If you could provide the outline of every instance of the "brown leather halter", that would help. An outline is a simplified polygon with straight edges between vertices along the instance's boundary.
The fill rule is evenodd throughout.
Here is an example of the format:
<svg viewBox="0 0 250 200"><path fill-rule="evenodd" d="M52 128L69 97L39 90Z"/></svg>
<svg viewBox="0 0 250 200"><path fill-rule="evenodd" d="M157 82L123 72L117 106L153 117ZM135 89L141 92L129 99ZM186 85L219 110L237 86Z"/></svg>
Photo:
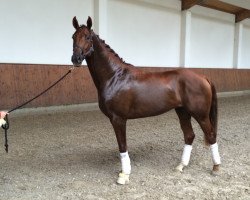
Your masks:
<svg viewBox="0 0 250 200"><path fill-rule="evenodd" d="M89 49L85 54L84 51L80 46L76 45L73 46L73 50L78 49L79 49L82 57L82 61L83 60L88 56L91 55L92 52L94 52L93 42L92 38L93 36L93 32L91 32L90 37L90 39L89 39L91 43L91 47Z"/></svg>

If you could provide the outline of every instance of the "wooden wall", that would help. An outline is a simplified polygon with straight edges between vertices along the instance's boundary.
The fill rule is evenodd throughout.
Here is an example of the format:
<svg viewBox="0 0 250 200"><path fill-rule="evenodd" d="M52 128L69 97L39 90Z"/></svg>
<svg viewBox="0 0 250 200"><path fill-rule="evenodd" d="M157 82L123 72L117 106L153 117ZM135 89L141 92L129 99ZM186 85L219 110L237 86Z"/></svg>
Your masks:
<svg viewBox="0 0 250 200"><path fill-rule="evenodd" d="M70 66L41 65L12 64L0 64L0 110L2 109L11 108L24 102L35 96L47 88L66 73L69 71ZM27 107L39 107L56 105L77 104L89 102L95 102L97 97L96 90L94 86L87 67L75 69L62 81L46 93L26 106Z"/></svg>
<svg viewBox="0 0 250 200"><path fill-rule="evenodd" d="M0 64L0 110L5 109L10 109L26 101L35 96L52 84L62 76L69 71L70 66L46 65L16 64ZM76 68L61 82L45 94L40 97L29 104L25 107L37 107L57 105L78 104L92 102L97 102L97 93L87 67L82 67L80 68ZM246 90L250 90L250 69L191 69L198 73L206 75L209 79L213 81L217 89L217 92L239 91ZM142 69L152 71L159 71L170 70L170 68L154 68L156 67L149 68L147 67Z"/></svg>

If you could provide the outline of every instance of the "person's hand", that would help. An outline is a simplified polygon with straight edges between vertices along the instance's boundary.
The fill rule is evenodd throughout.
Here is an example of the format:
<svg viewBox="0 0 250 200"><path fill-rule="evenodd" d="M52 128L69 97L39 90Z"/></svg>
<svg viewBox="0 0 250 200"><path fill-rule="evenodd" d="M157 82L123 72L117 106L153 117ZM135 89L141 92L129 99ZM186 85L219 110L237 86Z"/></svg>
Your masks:
<svg viewBox="0 0 250 200"><path fill-rule="evenodd" d="M0 111L0 119L2 119L9 113L5 111Z"/></svg>

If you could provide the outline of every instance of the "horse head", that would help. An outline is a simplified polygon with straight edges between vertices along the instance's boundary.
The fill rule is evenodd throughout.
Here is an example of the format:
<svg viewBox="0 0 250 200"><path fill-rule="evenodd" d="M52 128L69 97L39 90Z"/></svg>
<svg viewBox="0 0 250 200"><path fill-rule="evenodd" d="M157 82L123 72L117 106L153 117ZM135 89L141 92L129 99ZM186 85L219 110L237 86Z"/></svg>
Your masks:
<svg viewBox="0 0 250 200"><path fill-rule="evenodd" d="M72 37L73 39L73 54L71 60L74 65L74 66L79 67L81 66L83 60L87 57L91 55L94 50L93 46L92 33L91 26L92 28L92 20L89 16L87 22L87 26L83 25L79 26L77 19L74 16L72 23L73 21L73 25L76 30Z"/></svg>

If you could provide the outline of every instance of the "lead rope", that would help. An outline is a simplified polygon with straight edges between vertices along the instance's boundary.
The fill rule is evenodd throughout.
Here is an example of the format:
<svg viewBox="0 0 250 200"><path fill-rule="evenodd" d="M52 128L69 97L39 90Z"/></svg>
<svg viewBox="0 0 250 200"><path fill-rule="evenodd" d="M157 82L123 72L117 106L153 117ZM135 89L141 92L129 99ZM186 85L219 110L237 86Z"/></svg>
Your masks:
<svg viewBox="0 0 250 200"><path fill-rule="evenodd" d="M67 73L65 74L59 79L46 89L34 97L29 100L25 102L20 105L19 105L8 111L6 112L10 113L26 105L32 101L39 97L45 93L61 81L69 74L71 73L71 72L74 68L75 67L71 67ZM5 150L7 154L8 152L8 134L7 132L10 126L10 125L7 115L6 115L4 119L7 122L1 127L4 129L5 133Z"/></svg>
<svg viewBox="0 0 250 200"><path fill-rule="evenodd" d="M7 132L9 128L9 121L7 115L6 115L4 119L6 122L3 126L2 124L2 128L4 129L5 139L5 145L4 143L6 153L8 153L8 141Z"/></svg>

